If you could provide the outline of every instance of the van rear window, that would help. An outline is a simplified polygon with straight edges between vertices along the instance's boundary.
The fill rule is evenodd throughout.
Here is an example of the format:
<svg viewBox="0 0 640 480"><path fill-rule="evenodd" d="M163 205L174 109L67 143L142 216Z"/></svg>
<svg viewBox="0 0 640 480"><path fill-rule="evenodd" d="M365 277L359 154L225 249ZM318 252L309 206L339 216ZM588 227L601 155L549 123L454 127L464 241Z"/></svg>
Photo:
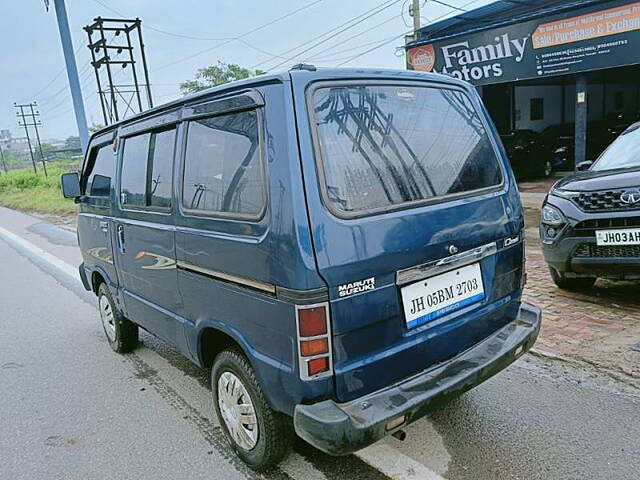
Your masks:
<svg viewBox="0 0 640 480"><path fill-rule="evenodd" d="M454 194L460 194L496 187L502 183L502 171L497 157L478 113L465 93L456 90L416 86L366 85L349 85L321 88L314 92L313 103L326 200L330 210L350 216Z"/></svg>

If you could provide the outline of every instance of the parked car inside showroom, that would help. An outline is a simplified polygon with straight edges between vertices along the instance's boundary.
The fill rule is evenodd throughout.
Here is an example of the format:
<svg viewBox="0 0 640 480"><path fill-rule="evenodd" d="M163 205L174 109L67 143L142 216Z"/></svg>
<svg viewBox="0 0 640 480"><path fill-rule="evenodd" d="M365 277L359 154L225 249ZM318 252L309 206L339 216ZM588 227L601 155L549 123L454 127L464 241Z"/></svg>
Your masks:
<svg viewBox="0 0 640 480"><path fill-rule="evenodd" d="M548 178L553 174L554 168L553 160L554 158L553 154L549 152L542 141L541 135L534 131L525 129L512 131L508 134L500 135L516 178L520 180L535 178Z"/></svg>
<svg viewBox="0 0 640 480"><path fill-rule="evenodd" d="M578 165L579 172L560 181L554 185L544 202L541 216L540 231L544 255L554 281L562 289L583 289L592 286L598 277L631 280L640 279L640 122L629 127L609 146L595 162L584 162Z"/></svg>

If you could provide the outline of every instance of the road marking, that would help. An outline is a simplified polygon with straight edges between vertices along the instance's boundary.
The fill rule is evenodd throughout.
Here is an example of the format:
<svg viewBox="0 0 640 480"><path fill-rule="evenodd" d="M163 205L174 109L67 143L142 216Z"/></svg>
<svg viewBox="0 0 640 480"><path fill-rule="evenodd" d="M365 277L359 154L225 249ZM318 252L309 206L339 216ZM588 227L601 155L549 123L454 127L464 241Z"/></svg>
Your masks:
<svg viewBox="0 0 640 480"><path fill-rule="evenodd" d="M383 443L378 443L354 453L364 461L370 465L394 480L445 480L443 477L437 474L422 464L405 455L393 447Z"/></svg>
<svg viewBox="0 0 640 480"><path fill-rule="evenodd" d="M77 281L80 282L80 279L78 270L62 260L23 238L1 227L0 228L0 236L8 243L23 249L41 258Z"/></svg>

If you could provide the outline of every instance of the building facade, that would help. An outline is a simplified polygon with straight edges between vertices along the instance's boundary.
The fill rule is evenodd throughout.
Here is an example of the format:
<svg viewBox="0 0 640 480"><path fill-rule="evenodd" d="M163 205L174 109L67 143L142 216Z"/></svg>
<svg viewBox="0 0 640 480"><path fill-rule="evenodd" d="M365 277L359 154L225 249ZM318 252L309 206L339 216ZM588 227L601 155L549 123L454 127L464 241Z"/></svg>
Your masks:
<svg viewBox="0 0 640 480"><path fill-rule="evenodd" d="M407 63L411 69L449 74L470 82L478 87L500 133L505 134L521 131L531 131L550 137L571 137L575 148L575 162L595 158L624 127L640 119L640 2L625 0L596 1L536 0L522 2L498 1L484 7L426 26L418 32L416 40L407 45Z"/></svg>

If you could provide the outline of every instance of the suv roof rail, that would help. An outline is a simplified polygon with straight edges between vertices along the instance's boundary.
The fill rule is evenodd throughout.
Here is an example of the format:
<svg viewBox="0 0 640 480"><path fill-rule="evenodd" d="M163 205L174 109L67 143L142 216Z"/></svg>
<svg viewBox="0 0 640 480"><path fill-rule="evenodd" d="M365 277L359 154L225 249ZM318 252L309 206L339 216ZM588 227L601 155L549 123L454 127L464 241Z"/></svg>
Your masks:
<svg viewBox="0 0 640 480"><path fill-rule="evenodd" d="M315 71L317 70L316 66L311 64L300 63L295 65L290 68L290 71L296 70L300 70Z"/></svg>

